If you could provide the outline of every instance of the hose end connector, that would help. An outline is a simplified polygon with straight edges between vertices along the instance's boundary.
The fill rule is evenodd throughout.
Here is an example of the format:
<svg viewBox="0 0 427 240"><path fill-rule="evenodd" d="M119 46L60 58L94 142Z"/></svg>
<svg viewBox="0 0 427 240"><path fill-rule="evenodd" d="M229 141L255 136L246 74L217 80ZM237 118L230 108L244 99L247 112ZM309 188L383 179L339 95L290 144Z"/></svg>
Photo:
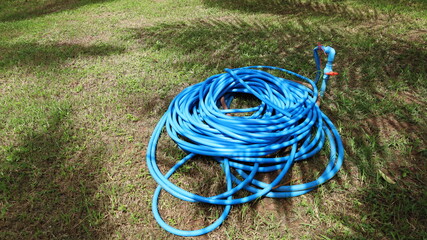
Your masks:
<svg viewBox="0 0 427 240"><path fill-rule="evenodd" d="M316 64L317 72L315 81L316 83L320 80L321 68L321 62L317 50L322 50L327 56L327 62L325 67L323 70L323 80L321 86L320 92L320 96L323 97L326 90L327 83L329 79L330 76L335 76L339 74L337 72L333 72L333 64L335 57L336 52L335 49L329 46L325 47L319 44L314 49L314 59Z"/></svg>

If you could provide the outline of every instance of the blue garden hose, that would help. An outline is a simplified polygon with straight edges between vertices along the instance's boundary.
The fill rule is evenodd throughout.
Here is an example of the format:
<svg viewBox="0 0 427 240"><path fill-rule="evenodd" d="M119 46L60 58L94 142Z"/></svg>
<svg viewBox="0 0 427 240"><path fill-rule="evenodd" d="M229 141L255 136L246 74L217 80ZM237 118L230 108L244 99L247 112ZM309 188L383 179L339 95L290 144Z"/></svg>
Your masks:
<svg viewBox="0 0 427 240"><path fill-rule="evenodd" d="M174 234L182 236L197 236L205 234L217 228L227 217L232 205L246 203L261 197L283 198L298 196L313 190L333 177L341 167L344 157L344 149L339 133L328 117L322 112L317 104L318 92L316 85L321 75L318 71L315 81L285 69L267 66L252 66L233 69L225 69L226 73L212 76L202 82L186 88L173 99L168 109L155 128L148 146L146 159L150 173L159 185L153 196L152 210L155 218L161 227ZM205 197L191 193L171 183L168 178L189 160L198 155L209 156L220 164L225 174L227 190L217 196ZM161 217L158 210L158 199L162 189L184 201L205 203L225 206L223 213L215 222L205 228L197 230L182 230L171 227ZM327 140L329 142L330 152L329 163L319 178L308 183L282 186L281 181L294 163L310 158L321 150ZM159 170L156 160L157 143L164 128L181 149L189 154L179 161L164 176ZM240 93L252 94L262 102L257 107L239 109L231 108L234 97ZM309 84L311 87L267 73L261 69L277 70L292 75ZM281 171L270 184L254 179L257 173L277 171ZM328 55L328 64L324 71L331 72L335 51L330 47L322 48ZM236 199L235 194L242 190L250 191L251 195ZM325 92L328 75L324 76L321 89ZM315 48L315 61L319 71L320 62ZM274 157L279 151L285 152L284 156ZM231 116L237 113L246 113L246 116ZM221 101L225 101L226 107ZM231 169L235 170L233 175Z"/></svg>

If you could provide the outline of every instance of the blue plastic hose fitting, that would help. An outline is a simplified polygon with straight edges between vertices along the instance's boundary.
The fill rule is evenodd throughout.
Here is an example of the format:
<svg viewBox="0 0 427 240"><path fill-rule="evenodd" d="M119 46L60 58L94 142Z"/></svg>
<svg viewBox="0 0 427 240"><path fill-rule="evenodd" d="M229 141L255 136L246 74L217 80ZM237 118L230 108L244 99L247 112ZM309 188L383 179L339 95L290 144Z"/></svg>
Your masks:
<svg viewBox="0 0 427 240"><path fill-rule="evenodd" d="M325 47L321 45L316 47L315 47L313 51L314 58L316 65L317 70L316 75L315 82L316 84L319 80L321 75L323 75L323 79L321 85L320 92L320 96L323 97L326 90L327 85L330 75L327 74L333 72L333 64L335 57L336 52L335 49L329 46ZM327 62L325 67L322 74L320 67L320 59L318 54L318 50L322 50L326 55L327 53Z"/></svg>

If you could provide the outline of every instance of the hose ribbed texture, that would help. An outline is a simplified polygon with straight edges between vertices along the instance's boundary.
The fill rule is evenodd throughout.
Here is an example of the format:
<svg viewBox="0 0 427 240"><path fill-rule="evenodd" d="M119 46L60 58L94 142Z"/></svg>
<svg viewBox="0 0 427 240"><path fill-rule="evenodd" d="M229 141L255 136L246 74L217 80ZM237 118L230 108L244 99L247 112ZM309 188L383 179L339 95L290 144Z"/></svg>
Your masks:
<svg viewBox="0 0 427 240"><path fill-rule="evenodd" d="M167 111L158 123L149 142L147 153L147 163L150 173L159 185L154 193L152 208L154 216L158 222L165 230L180 236L196 236L208 233L220 225L226 218L232 205L245 203L261 197L283 198L298 196L311 191L334 176L343 164L344 148L338 132L327 116L322 112L317 104L318 92L316 85L312 80L287 70L275 67L263 66L252 66L235 69L225 69L225 73L212 76L202 82L185 89L173 99ZM182 201L199 202L225 206L223 213L212 225L202 229L190 231L177 229L170 226L161 218L158 209L158 199L162 188ZM171 183L168 179L176 170L196 155L210 156L221 165L225 175L227 190L219 195L206 197L191 193ZM325 170L316 180L302 184L284 186L282 180L294 163L310 158L321 150L325 143L328 142L330 158ZM177 163L167 174L163 175L157 166L156 157L157 143L164 127L169 135L188 155ZM229 109L235 96L241 93L252 94L262 102L258 106L242 109ZM278 70L297 77L302 81L307 83L306 85L275 76L260 69L271 69ZM278 171L278 175L270 184L254 179L255 174ZM237 192L243 190L251 192L249 196L241 198L234 197ZM223 107L220 100L225 100L227 107Z"/></svg>

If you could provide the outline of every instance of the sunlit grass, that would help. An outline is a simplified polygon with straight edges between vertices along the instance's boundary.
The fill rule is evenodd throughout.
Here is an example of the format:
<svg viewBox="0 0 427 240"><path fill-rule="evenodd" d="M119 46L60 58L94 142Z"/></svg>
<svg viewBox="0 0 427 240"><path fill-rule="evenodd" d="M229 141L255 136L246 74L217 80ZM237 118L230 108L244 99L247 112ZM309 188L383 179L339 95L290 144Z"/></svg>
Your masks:
<svg viewBox="0 0 427 240"><path fill-rule="evenodd" d="M10 239L29 238L114 238L133 239L148 238L161 239L173 238L157 225L151 213L151 197L156 186L144 163L145 151L151 132L173 97L184 88L230 68L251 65L271 65L285 68L313 78L315 69L310 50L319 42L337 49L335 69L341 74L331 81L321 107L340 130L346 149L346 162L336 177L314 192L297 198L280 200L264 199L234 208L225 224L207 237L215 239L233 238L304 239L419 239L426 238L426 151L426 80L426 4L422 1L366 1L362 0L324 1L279 0L270 2L245 0L237 1L219 0L149 1L111 0L105 1L42 0L36 1L2 1L0 9L0 238ZM168 222L179 227L194 228L210 224L222 208L199 204L184 204L164 194L161 208ZM220 167L208 165L214 162L204 159L187 165L173 180L199 193L212 194L222 189ZM184 155L174 144L163 139L159 156L163 171ZM296 182L316 176L323 167L321 163L303 163L295 167L290 180ZM204 184L194 180L194 175L206 179Z"/></svg>

